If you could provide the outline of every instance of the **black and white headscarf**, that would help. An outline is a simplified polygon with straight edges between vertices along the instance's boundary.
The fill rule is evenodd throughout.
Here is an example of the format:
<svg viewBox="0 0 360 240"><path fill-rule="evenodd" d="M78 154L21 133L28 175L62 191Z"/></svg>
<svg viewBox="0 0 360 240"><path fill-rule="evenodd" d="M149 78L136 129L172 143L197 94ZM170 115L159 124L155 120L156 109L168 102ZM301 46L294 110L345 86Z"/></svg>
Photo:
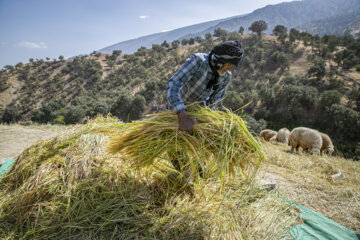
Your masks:
<svg viewBox="0 0 360 240"><path fill-rule="evenodd" d="M214 48L209 55L209 58L210 66L214 73L212 78L207 85L207 89L215 87L218 81L219 77L217 70L221 69L225 63L230 63L236 66L239 64L242 58L243 54L243 49L240 42L238 41L227 41L222 43L221 43L214 47Z"/></svg>
<svg viewBox="0 0 360 240"><path fill-rule="evenodd" d="M219 44L214 47L210 54L209 59L211 67L212 67L216 70L220 69L225 63L230 63L236 66L239 64L242 58L244 52L240 42L238 41L226 41L224 42Z"/></svg>

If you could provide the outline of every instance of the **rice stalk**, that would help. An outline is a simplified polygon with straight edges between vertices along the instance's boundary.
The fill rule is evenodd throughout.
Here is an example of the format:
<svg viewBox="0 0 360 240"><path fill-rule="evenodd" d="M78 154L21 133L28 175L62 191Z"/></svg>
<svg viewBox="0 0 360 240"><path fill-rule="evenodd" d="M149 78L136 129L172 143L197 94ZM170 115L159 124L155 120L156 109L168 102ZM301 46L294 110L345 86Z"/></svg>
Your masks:
<svg viewBox="0 0 360 240"><path fill-rule="evenodd" d="M215 111L208 108L201 107L193 105L188 108L188 113L200 122L194 125L194 134L191 135L178 129L177 115L171 111L151 115L147 118L140 121L119 125L118 127L123 131L111 137L108 149L109 153L119 153L129 159L136 168L140 168L149 166L160 159L170 164L175 155L180 151L188 158L181 163L196 172L196 166L206 164L208 177L216 176L224 181L226 176L234 174L234 168L239 168L242 179L248 179L253 177L259 167L260 163L265 159L259 143L252 135L249 131L244 121L237 115L229 111Z"/></svg>

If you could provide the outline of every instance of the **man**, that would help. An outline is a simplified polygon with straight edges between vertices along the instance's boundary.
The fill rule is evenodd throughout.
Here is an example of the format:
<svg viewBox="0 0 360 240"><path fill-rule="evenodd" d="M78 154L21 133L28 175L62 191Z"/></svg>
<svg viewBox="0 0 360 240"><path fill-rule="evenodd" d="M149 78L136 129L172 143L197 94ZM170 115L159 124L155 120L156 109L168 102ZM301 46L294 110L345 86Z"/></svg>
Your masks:
<svg viewBox="0 0 360 240"><path fill-rule="evenodd" d="M202 102L209 106L213 106L219 102L225 95L225 89L231 79L231 71L234 65L237 66L241 61L243 54L243 49L239 41L226 41L215 46L213 50L207 53L197 53L189 57L181 68L168 80L167 87L167 93L169 106L178 114L179 127L181 131L186 131L191 134L193 133L193 125L198 121L193 117L189 116L186 111L185 103L198 102Z"/></svg>
<svg viewBox="0 0 360 240"><path fill-rule="evenodd" d="M189 57L181 68L168 80L167 87L167 93L169 106L176 112L178 116L179 126L180 130L193 134L193 125L197 123L197 120L187 114L185 103L197 102L201 102L210 107L216 105L225 95L225 89L231 79L231 71L234 65L237 66L241 61L243 54L243 49L239 41L226 41L214 47L213 51L206 53L197 53ZM191 180L191 170L188 165L186 154L183 150L175 152L170 152L169 155L174 166L178 171L183 172L184 177L183 181L188 184ZM200 176L203 177L205 168L198 163L197 168Z"/></svg>

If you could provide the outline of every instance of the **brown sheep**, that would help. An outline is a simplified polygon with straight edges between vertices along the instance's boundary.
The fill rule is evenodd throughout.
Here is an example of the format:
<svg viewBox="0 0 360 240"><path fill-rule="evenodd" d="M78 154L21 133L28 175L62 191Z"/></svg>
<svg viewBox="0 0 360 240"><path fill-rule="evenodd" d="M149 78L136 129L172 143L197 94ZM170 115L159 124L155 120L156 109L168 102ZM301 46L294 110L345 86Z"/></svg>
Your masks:
<svg viewBox="0 0 360 240"><path fill-rule="evenodd" d="M277 132L269 129L264 129L266 130L262 130L260 133L260 137L266 139L264 140L268 141L277 134Z"/></svg>
<svg viewBox="0 0 360 240"><path fill-rule="evenodd" d="M289 142L291 147L291 152L293 153L295 148L297 152L299 147L300 147L304 150L310 150L310 153L316 153L320 154L320 150L322 146L322 139L320 133L317 131L309 128L303 127L299 127L294 129L293 129L289 136Z"/></svg>

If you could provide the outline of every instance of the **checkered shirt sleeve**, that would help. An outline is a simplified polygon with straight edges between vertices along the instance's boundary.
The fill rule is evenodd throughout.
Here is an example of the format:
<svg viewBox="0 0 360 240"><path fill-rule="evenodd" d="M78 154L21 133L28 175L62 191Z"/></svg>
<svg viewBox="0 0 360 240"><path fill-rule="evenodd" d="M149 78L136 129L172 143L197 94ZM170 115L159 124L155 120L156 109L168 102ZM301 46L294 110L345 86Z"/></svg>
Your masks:
<svg viewBox="0 0 360 240"><path fill-rule="evenodd" d="M197 71L201 63L198 58L194 55L191 55L186 61L183 65L169 80L167 84L167 92L168 102L171 108L177 113L181 111L186 109L185 105L181 96L181 92L180 92L182 85L186 83L188 79L190 79L193 74Z"/></svg>

